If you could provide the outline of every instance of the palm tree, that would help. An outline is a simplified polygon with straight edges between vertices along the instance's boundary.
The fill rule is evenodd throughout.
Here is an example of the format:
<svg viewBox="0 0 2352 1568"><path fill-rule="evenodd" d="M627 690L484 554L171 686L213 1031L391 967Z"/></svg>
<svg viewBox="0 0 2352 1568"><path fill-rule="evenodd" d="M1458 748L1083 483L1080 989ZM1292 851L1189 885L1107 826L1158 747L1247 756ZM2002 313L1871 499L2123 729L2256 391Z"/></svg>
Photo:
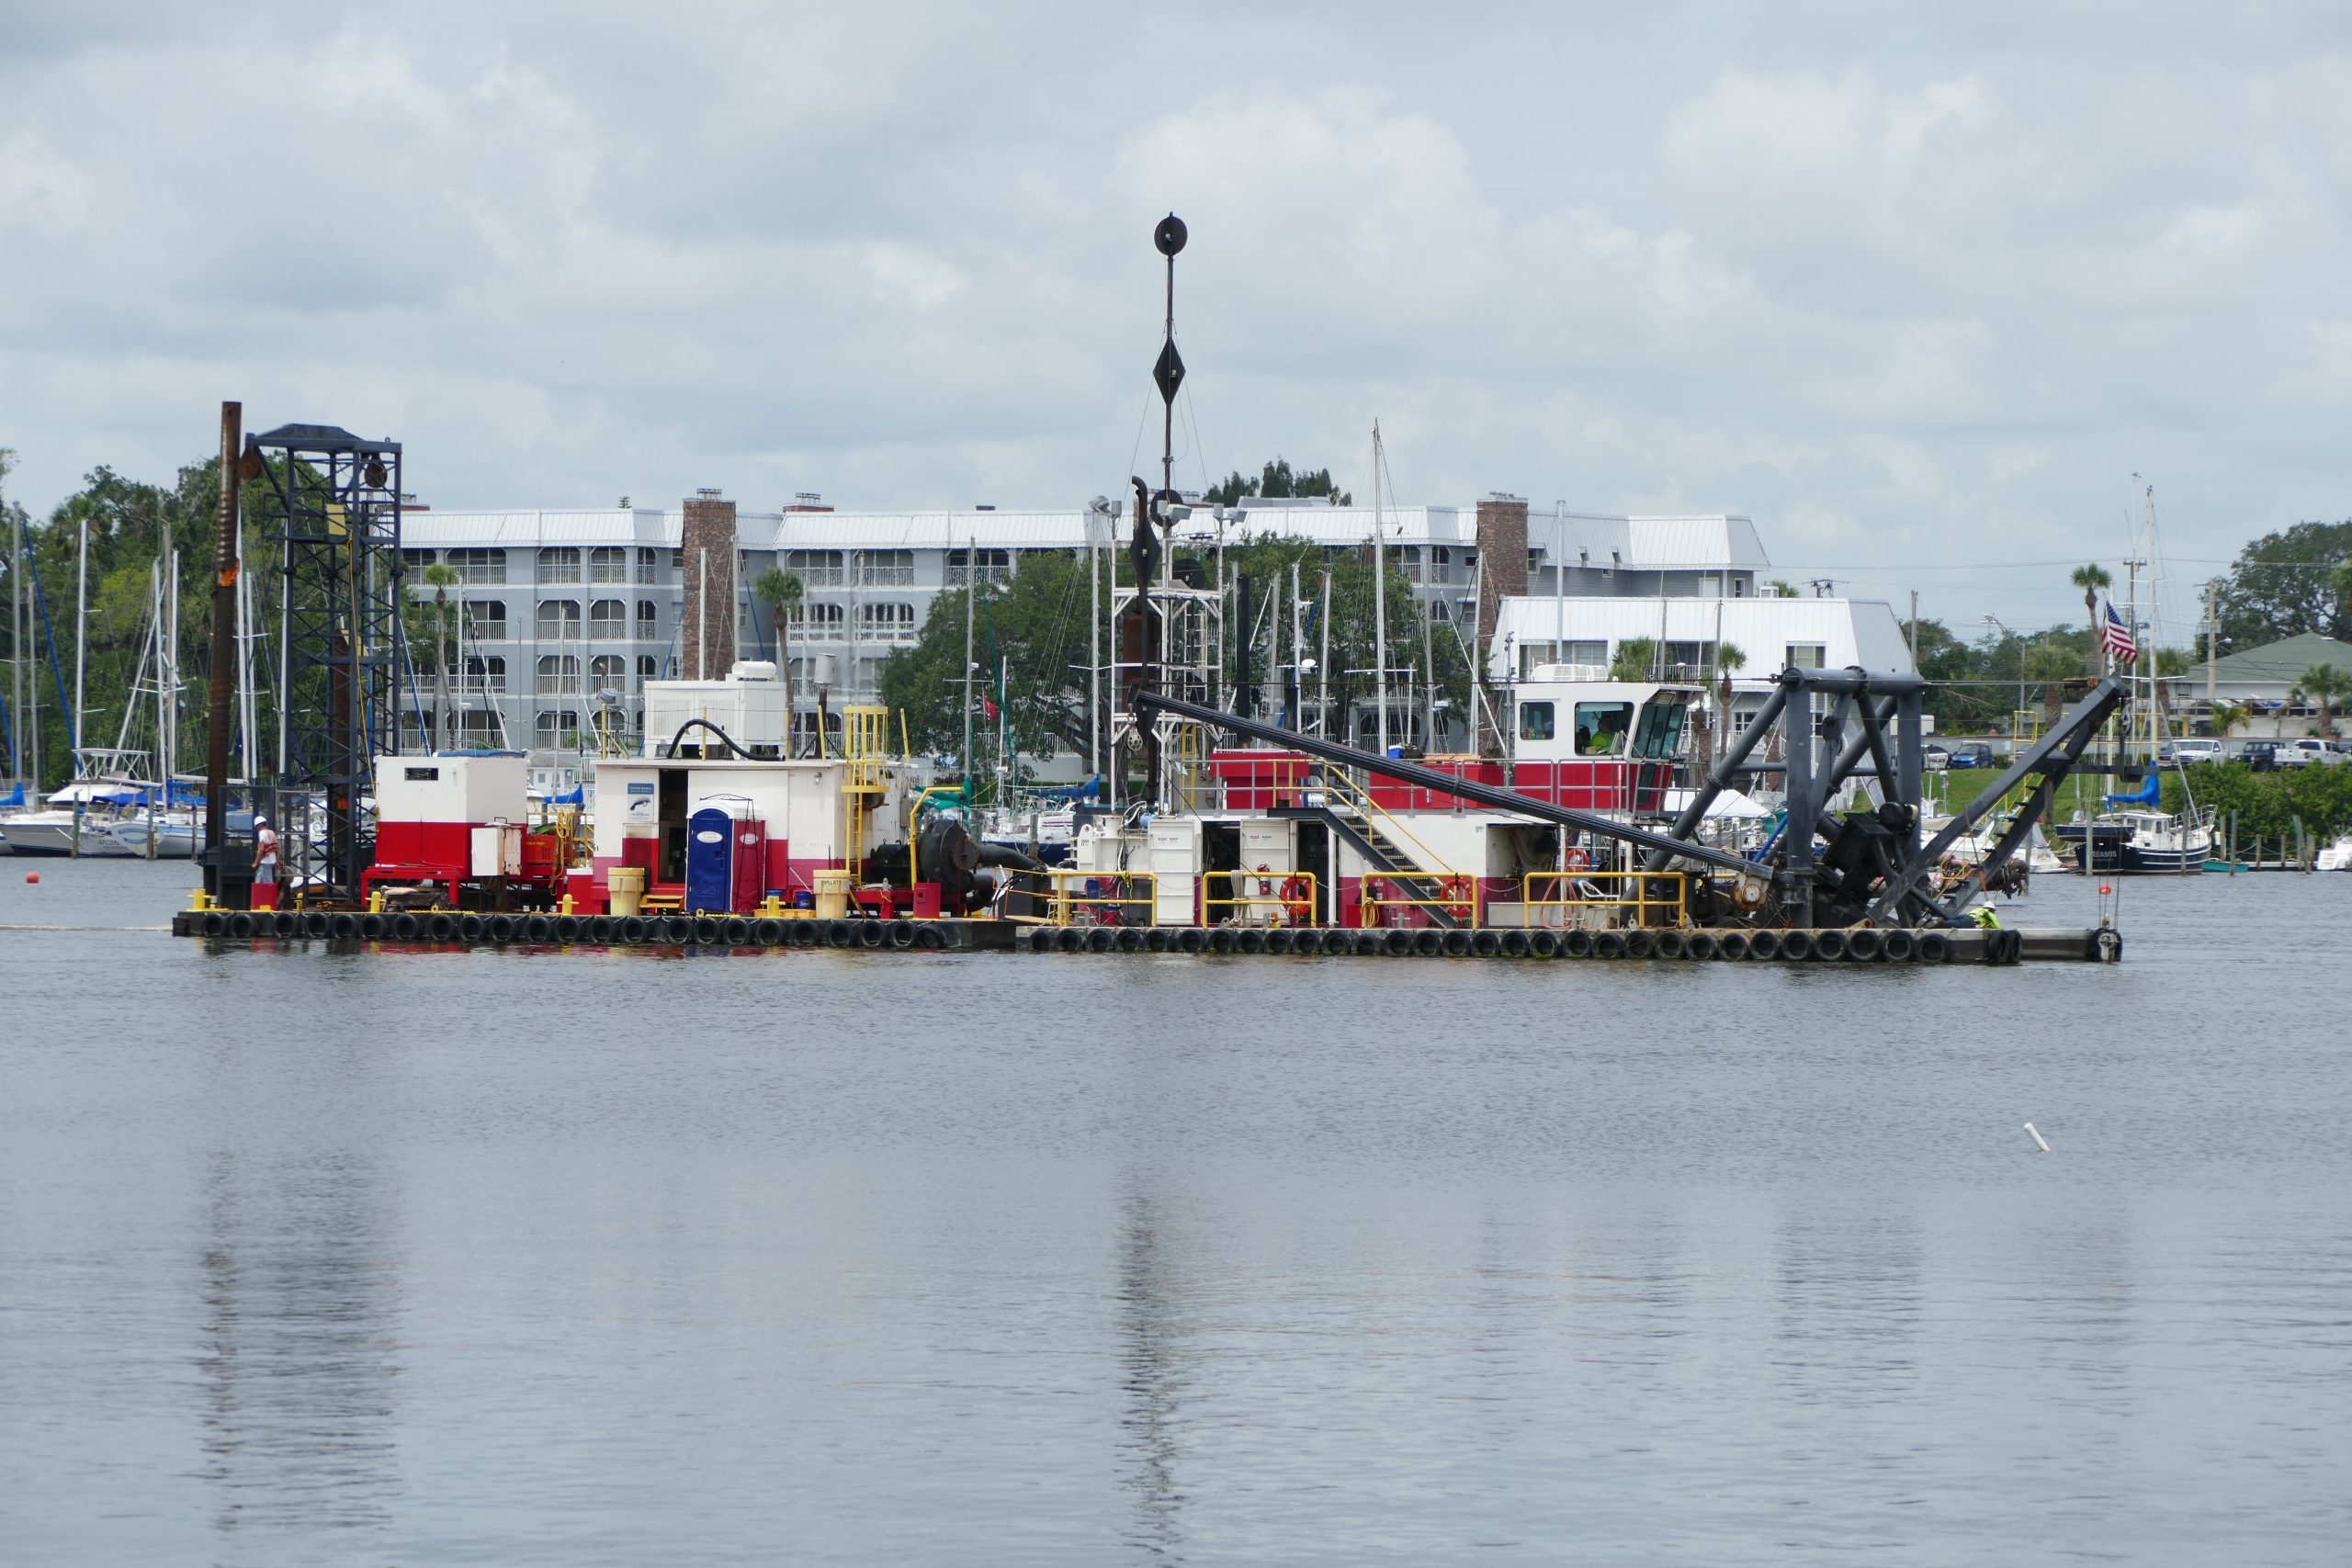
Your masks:
<svg viewBox="0 0 2352 1568"><path fill-rule="evenodd" d="M2111 586L2111 576L2105 568L2096 563L2090 563L2073 569L2069 581L2083 591L2092 637L2091 650L2087 656L2091 674L2098 674L2103 667L2103 640L2098 606L2099 595Z"/></svg>
<svg viewBox="0 0 2352 1568"><path fill-rule="evenodd" d="M2326 737L2334 732L2334 717L2336 703L2352 691L2352 676L2332 663L2324 662L2306 669L2300 678L2301 690L2315 703L2319 711L2319 734Z"/></svg>
<svg viewBox="0 0 2352 1568"><path fill-rule="evenodd" d="M448 679L447 639L449 604L447 589L462 581L458 571L447 564L436 561L424 569L424 581L435 589L433 602L435 621L437 704L440 721L435 728L453 741L456 738L455 716L451 706Z"/></svg>
<svg viewBox="0 0 2352 1568"><path fill-rule="evenodd" d="M1732 706L1731 673L1743 667L1747 660L1744 651L1736 644L1718 640L1714 654L1717 717L1716 728L1723 744L1717 748L1719 752L1728 746Z"/></svg>
<svg viewBox="0 0 2352 1568"><path fill-rule="evenodd" d="M1634 637L1620 641L1611 663L1609 678L1613 681L1645 681L1650 679L1652 665L1657 651L1654 638Z"/></svg>
<svg viewBox="0 0 2352 1568"><path fill-rule="evenodd" d="M2061 645L2042 640L2029 649L2025 663L2025 674L2028 680L2043 683L2044 729L2054 725L2064 705L2065 682L2078 673L2075 658Z"/></svg>
<svg viewBox="0 0 2352 1568"><path fill-rule="evenodd" d="M783 679L786 723L786 751L790 755L794 712L789 642L788 614L801 604L806 585L798 573L773 566L760 573L753 583L757 598L770 605L776 630Z"/></svg>
<svg viewBox="0 0 2352 1568"><path fill-rule="evenodd" d="M2208 716L2214 737L2226 739L2237 728L2250 721L2252 712L2242 705L2221 703L2213 706Z"/></svg>

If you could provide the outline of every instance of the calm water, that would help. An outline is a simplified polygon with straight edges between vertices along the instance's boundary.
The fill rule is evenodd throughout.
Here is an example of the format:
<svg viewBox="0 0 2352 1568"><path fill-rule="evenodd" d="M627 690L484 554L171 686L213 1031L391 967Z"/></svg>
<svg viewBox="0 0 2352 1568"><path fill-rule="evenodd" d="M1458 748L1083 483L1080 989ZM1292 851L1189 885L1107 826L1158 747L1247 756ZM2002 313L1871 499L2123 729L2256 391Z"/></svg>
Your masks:
<svg viewBox="0 0 2352 1568"><path fill-rule="evenodd" d="M146 931L0 934L0 1560L9 1563L1359 1562L2342 1562L2352 1558L2352 1046L2346 1003L2352 875L2126 884L2127 964L2005 971L765 953L736 957L218 951ZM40 869L0 858L0 922L155 923L182 897L187 868L97 862ZM2029 923L2080 922L2089 890L2055 876L2036 886Z"/></svg>

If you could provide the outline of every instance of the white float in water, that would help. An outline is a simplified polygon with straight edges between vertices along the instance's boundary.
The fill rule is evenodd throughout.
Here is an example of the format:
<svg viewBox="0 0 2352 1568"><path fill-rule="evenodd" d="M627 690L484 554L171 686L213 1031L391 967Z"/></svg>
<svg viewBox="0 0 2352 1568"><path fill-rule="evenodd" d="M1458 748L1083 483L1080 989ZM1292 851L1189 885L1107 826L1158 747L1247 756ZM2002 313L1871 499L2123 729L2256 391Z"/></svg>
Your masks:
<svg viewBox="0 0 2352 1568"><path fill-rule="evenodd" d="M2050 1146L2032 1123L2029 1122L2024 1124L2024 1128L2033 1139L2040 1152L2046 1153L2052 1152Z"/></svg>

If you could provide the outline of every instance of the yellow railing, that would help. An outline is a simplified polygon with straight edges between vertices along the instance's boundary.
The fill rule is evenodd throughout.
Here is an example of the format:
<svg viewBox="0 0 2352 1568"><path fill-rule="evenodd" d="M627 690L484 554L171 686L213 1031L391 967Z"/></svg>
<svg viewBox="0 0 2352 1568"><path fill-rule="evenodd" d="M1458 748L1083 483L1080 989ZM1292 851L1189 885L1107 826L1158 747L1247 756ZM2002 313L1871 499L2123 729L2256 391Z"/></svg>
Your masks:
<svg viewBox="0 0 2352 1568"><path fill-rule="evenodd" d="M1541 924L1556 928L1569 924L1570 910L1632 911L1634 924L1645 926L1656 924L1687 925L1687 874L1671 871L1579 870L1532 873L1522 878L1522 898L1531 925ZM1539 919L1539 912L1557 911L1556 916ZM1539 889L1551 896L1539 897Z"/></svg>
<svg viewBox="0 0 2352 1568"><path fill-rule="evenodd" d="M1482 923L1483 901L1477 879L1464 874L1432 875L1396 873L1367 873L1361 880L1358 903L1365 912L1360 923L1367 927L1385 927L1389 923L1385 911L1392 908L1411 908L1443 913L1460 926L1475 927ZM1435 893L1425 897L1402 885L1412 881L1434 885Z"/></svg>
<svg viewBox="0 0 2352 1568"><path fill-rule="evenodd" d="M1309 779L1320 778L1324 789L1337 793L1351 808L1379 828L1383 835L1415 852L1417 864L1428 868L1430 875L1442 877L1457 875L1442 858L1417 839L1403 824L1373 798L1368 785L1359 786L1348 773L1335 767L1326 767Z"/></svg>
<svg viewBox="0 0 2352 1568"><path fill-rule="evenodd" d="M1305 926L1319 924L1319 890L1317 877L1311 872L1235 872L1208 874L1222 880L1228 890L1227 897L1203 897L1204 924L1216 925L1234 921L1244 924Z"/></svg>
<svg viewBox="0 0 2352 1568"><path fill-rule="evenodd" d="M1104 872L1058 868L1037 872L1015 872L1015 888L1037 894L1036 883L1045 883L1046 922L1057 926L1148 926L1156 923L1158 892L1156 874L1145 871Z"/></svg>

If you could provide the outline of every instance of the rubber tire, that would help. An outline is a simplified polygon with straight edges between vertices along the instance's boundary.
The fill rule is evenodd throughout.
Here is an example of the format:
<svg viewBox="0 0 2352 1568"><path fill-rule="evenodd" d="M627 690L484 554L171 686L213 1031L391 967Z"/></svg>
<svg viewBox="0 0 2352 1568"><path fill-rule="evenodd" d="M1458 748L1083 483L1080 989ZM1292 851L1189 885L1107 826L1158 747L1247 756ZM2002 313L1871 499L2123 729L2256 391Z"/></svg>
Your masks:
<svg viewBox="0 0 2352 1568"><path fill-rule="evenodd" d="M523 919L521 934L525 940L537 943L544 943L551 942L555 934L554 923L545 914L533 914Z"/></svg>
<svg viewBox="0 0 2352 1568"><path fill-rule="evenodd" d="M1807 963L1815 956L1816 949L1813 932L1805 930L1792 930L1782 935L1780 946L1780 955L1783 962Z"/></svg>
<svg viewBox="0 0 2352 1568"><path fill-rule="evenodd" d="M1143 931L1143 943L1146 951L1157 953L1169 952L1171 942L1171 935L1166 929L1154 926Z"/></svg>
<svg viewBox="0 0 2352 1568"><path fill-rule="evenodd" d="M1033 929L1029 933L1027 944L1031 951L1036 953L1047 953L1053 950L1057 934L1055 928L1040 926Z"/></svg>
<svg viewBox="0 0 2352 1568"><path fill-rule="evenodd" d="M1512 930L1498 933L1499 953L1504 957L1520 958L1528 956L1531 951L1531 941L1529 933L1522 930Z"/></svg>
<svg viewBox="0 0 2352 1568"><path fill-rule="evenodd" d="M1205 943L1205 933L1195 928L1187 928L1178 931L1175 937L1176 950L1188 953L1198 953L1204 950Z"/></svg>
<svg viewBox="0 0 2352 1568"><path fill-rule="evenodd" d="M858 944L865 949L877 949L883 946L888 939L884 923L871 919L856 922L856 932Z"/></svg>
<svg viewBox="0 0 2352 1568"><path fill-rule="evenodd" d="M453 915L444 912L436 912L425 918L426 933L434 942L446 942L455 939L457 932L457 919Z"/></svg>
<svg viewBox="0 0 2352 1568"><path fill-rule="evenodd" d="M918 951L935 952L944 951L948 944L948 932L938 925L932 923L924 923L918 926L915 935L915 946Z"/></svg>
<svg viewBox="0 0 2352 1568"><path fill-rule="evenodd" d="M228 917L223 911L209 910L202 913L198 920L199 933L206 937L220 937L226 933L228 927Z"/></svg>
<svg viewBox="0 0 2352 1568"><path fill-rule="evenodd" d="M1115 948L1118 933L1115 928L1098 926L1086 931L1085 939L1087 950L1097 953L1113 952Z"/></svg>
<svg viewBox="0 0 2352 1568"><path fill-rule="evenodd" d="M1887 962L1905 963L1915 961L1918 952L1917 937L1909 931L1897 929L1884 932L1882 940L1883 954Z"/></svg>
<svg viewBox="0 0 2352 1568"><path fill-rule="evenodd" d="M1603 931L1593 934L1592 955L1604 959L1615 959L1624 957L1627 952L1627 939L1623 933L1613 931Z"/></svg>
<svg viewBox="0 0 2352 1568"><path fill-rule="evenodd" d="M1849 931L1846 937L1847 955L1850 961L1868 963L1880 961L1884 953L1884 941L1882 933L1872 928L1863 927Z"/></svg>
<svg viewBox="0 0 2352 1568"><path fill-rule="evenodd" d="M910 949L913 945L915 926L911 919L899 919L890 921L887 930L889 945L899 950Z"/></svg>
<svg viewBox="0 0 2352 1568"><path fill-rule="evenodd" d="M1295 929L1291 933L1291 952L1299 955L1319 955L1323 950L1323 933L1312 928Z"/></svg>
<svg viewBox="0 0 2352 1568"><path fill-rule="evenodd" d="M458 934L458 940L469 942L481 941L485 931L485 922L480 915L469 912L461 914L457 919Z"/></svg>
<svg viewBox="0 0 2352 1568"><path fill-rule="evenodd" d="M1417 956L1430 957L1440 956L1447 951L1447 939L1453 932L1425 927L1415 931L1412 937L1413 950Z"/></svg>
<svg viewBox="0 0 2352 1568"><path fill-rule="evenodd" d="M1939 931L1928 931L1920 934L1917 940L1917 960L1928 964L1941 964L1950 962L1953 954L1953 946L1949 936Z"/></svg>
<svg viewBox="0 0 2352 1568"><path fill-rule="evenodd" d="M1388 952L1385 934L1375 929L1357 931L1351 940L1351 952L1356 956L1383 956Z"/></svg>
<svg viewBox="0 0 2352 1568"><path fill-rule="evenodd" d="M1385 953L1393 955L1406 955L1413 953L1417 945L1416 932L1407 928L1390 928L1381 939Z"/></svg>
<svg viewBox="0 0 2352 1568"><path fill-rule="evenodd" d="M786 938L785 923L782 919L769 917L749 918L752 943L764 948L772 948L782 944Z"/></svg>
<svg viewBox="0 0 2352 1568"><path fill-rule="evenodd" d="M1144 947L1143 932L1139 928L1123 927L1116 930L1114 939L1115 951L1125 953L1131 953L1142 951Z"/></svg>
<svg viewBox="0 0 2352 1568"><path fill-rule="evenodd" d="M1236 934L1231 929L1220 927L1209 933L1208 940L1209 950L1214 953L1229 954L1236 951L1238 943Z"/></svg>
<svg viewBox="0 0 2352 1568"><path fill-rule="evenodd" d="M797 919L787 922L790 929L790 940L793 945L798 948L813 948L820 944L822 933L818 922L812 919Z"/></svg>
<svg viewBox="0 0 2352 1568"><path fill-rule="evenodd" d="M1717 958L1720 951L1717 938L1711 932L1700 931L1688 933L1684 939L1687 956L1695 961L1706 961Z"/></svg>
<svg viewBox="0 0 2352 1568"><path fill-rule="evenodd" d="M2098 962L2108 964L2119 963L2122 953L2123 942L2120 931L2111 927L2101 927L2094 934L2092 947Z"/></svg>
<svg viewBox="0 0 2352 1568"><path fill-rule="evenodd" d="M1264 934L1263 951L1272 954L1289 955L1294 950L1294 942L1287 928L1277 927L1267 930Z"/></svg>
<svg viewBox="0 0 2352 1568"><path fill-rule="evenodd" d="M1500 955L1501 944L1499 933L1488 930L1481 930L1470 933L1470 949L1474 955L1483 957L1494 957Z"/></svg>
<svg viewBox="0 0 2352 1568"><path fill-rule="evenodd" d="M1238 931L1237 942L1238 951L1246 953L1261 953L1267 951L1266 933L1261 928L1247 927Z"/></svg>
<svg viewBox="0 0 2352 1568"><path fill-rule="evenodd" d="M358 915L346 911L334 913L330 917L332 936L338 940L355 940L360 936L364 928L364 923Z"/></svg>
<svg viewBox="0 0 2352 1568"><path fill-rule="evenodd" d="M1547 929L1539 929L1527 933L1528 949L1530 956L1540 959L1555 959L1560 954L1560 943L1556 933Z"/></svg>
<svg viewBox="0 0 2352 1568"><path fill-rule="evenodd" d="M1658 948L1657 933L1647 928L1636 928L1624 933L1624 955L1629 958L1645 959L1657 955Z"/></svg>
<svg viewBox="0 0 2352 1568"><path fill-rule="evenodd" d="M836 918L821 921L822 944L831 947L843 947L849 945L853 936L847 919Z"/></svg>
<svg viewBox="0 0 2352 1568"><path fill-rule="evenodd" d="M1595 956L1596 944L1593 932L1579 927L1565 931L1560 938L1562 956L1580 959Z"/></svg>
<svg viewBox="0 0 2352 1568"><path fill-rule="evenodd" d="M623 944L637 944L644 942L649 939L648 921L641 916L618 917L614 922L614 939Z"/></svg>
<svg viewBox="0 0 2352 1568"><path fill-rule="evenodd" d="M251 938L254 932L254 916L248 911L238 911L230 915L227 924L229 936L241 939Z"/></svg>
<svg viewBox="0 0 2352 1568"><path fill-rule="evenodd" d="M276 911L272 921L275 935L281 938L291 938L300 935L302 918L298 912L288 910Z"/></svg>
<svg viewBox="0 0 2352 1568"><path fill-rule="evenodd" d="M333 917L323 912L304 912L302 919L303 932L308 937L321 939L329 937L333 930Z"/></svg>
<svg viewBox="0 0 2352 1568"><path fill-rule="evenodd" d="M1817 959L1827 962L1844 961L1851 944L1843 930L1836 929L1826 929L1814 933L1814 950Z"/></svg>
<svg viewBox="0 0 2352 1568"><path fill-rule="evenodd" d="M1654 939L1656 954L1661 959L1680 960L1688 956L1688 942L1681 931L1669 929L1658 931Z"/></svg>

